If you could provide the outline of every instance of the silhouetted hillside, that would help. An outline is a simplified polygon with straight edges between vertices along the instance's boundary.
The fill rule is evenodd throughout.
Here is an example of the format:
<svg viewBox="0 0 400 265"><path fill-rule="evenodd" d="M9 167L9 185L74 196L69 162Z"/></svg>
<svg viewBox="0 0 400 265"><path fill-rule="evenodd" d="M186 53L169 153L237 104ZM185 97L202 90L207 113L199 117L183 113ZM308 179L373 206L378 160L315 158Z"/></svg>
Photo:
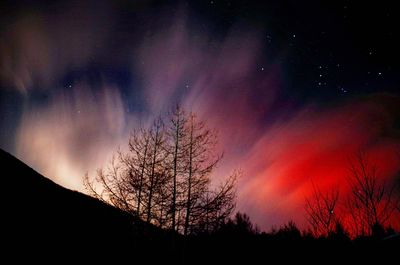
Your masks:
<svg viewBox="0 0 400 265"><path fill-rule="evenodd" d="M109 256L113 256L117 253L125 253L130 252L132 256L147 249L158 249L163 240L164 234L159 230L142 222L121 211L95 199L80 193L66 189L39 174L11 155L1 150L0 152L2 188L3 197L2 202L6 210L2 215L3 242L7 242L6 249L23 253L32 253L37 257L46 257L48 253L57 254L61 256L77 257L83 254L87 257L91 256L96 259Z"/></svg>

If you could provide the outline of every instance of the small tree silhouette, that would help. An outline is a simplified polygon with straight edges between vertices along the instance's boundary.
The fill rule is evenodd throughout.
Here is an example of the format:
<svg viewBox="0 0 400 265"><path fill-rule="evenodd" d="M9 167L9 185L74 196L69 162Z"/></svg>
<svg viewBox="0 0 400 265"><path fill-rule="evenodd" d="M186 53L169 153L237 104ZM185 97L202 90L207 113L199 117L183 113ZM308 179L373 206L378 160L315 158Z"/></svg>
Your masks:
<svg viewBox="0 0 400 265"><path fill-rule="evenodd" d="M349 178L351 193L347 201L347 205L351 218L351 223L353 230L353 234L360 236L380 235L388 221L389 221L395 209L396 205L393 195L394 187L387 184L379 179L378 174L377 167L369 162L365 154L360 151L351 162L349 167L351 174Z"/></svg>
<svg viewBox="0 0 400 265"><path fill-rule="evenodd" d="M230 219L219 228L219 229L215 231L223 234L237 237L241 237L259 234L259 229L251 222L250 218L247 214L243 213L237 212L234 218Z"/></svg>
<svg viewBox="0 0 400 265"><path fill-rule="evenodd" d="M299 229L294 221L290 221L286 224L285 224L279 228L279 230L275 233L275 237L278 239L286 241L300 240L302 237L301 233Z"/></svg>
<svg viewBox="0 0 400 265"><path fill-rule="evenodd" d="M324 193L317 187L313 183L313 192L310 198L306 198L305 212L306 210L306 218L312 229L314 237L327 236L335 231L339 223L339 219L336 210L339 198L339 190L336 188Z"/></svg>
<svg viewBox="0 0 400 265"><path fill-rule="evenodd" d="M343 226L340 221L337 221L335 225L335 229L328 234L327 238L332 240L341 241L349 241L350 239L349 233L346 230Z"/></svg>

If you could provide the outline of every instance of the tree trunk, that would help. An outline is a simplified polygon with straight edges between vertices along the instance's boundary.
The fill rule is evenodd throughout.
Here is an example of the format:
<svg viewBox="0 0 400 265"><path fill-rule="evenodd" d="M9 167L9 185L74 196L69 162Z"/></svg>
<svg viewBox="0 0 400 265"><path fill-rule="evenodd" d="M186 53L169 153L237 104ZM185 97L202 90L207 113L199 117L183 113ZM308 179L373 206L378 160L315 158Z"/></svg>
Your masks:
<svg viewBox="0 0 400 265"><path fill-rule="evenodd" d="M190 136L189 149L189 164L188 183L188 192L186 209L186 213L184 231L184 233L185 237L188 233L189 224L190 218L191 198L192 178L193 169L192 165L193 157L193 129L194 131L193 122L193 115L191 118Z"/></svg>
<svg viewBox="0 0 400 265"><path fill-rule="evenodd" d="M152 163L150 179L149 196L148 201L147 218L147 222L150 223L151 219L151 208L153 192L154 188L155 168L157 153L159 142L158 144L159 138L159 129L157 124L155 135L154 144L154 149L152 157Z"/></svg>
<svg viewBox="0 0 400 265"><path fill-rule="evenodd" d="M180 117L178 116L176 127L175 126L176 131L175 138L176 136L175 142L174 159L173 184L173 189L172 208L172 229L175 230L176 228L176 203L177 183L177 163L178 155L179 137L180 121Z"/></svg>
<svg viewBox="0 0 400 265"><path fill-rule="evenodd" d="M140 216L141 196L143 195L141 195L143 187L144 172L146 161L147 152L149 141L149 139L147 139L146 142L143 159L141 171L140 180L138 195L138 196L137 215Z"/></svg>

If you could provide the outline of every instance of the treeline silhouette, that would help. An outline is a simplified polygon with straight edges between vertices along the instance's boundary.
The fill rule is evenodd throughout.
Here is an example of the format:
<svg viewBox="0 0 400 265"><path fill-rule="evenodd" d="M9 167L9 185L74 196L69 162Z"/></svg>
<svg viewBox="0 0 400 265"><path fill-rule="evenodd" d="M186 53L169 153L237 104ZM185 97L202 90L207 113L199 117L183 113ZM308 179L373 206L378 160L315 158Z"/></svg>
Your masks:
<svg viewBox="0 0 400 265"><path fill-rule="evenodd" d="M183 239L187 246L183 252L186 258L183 263L192 264L193 260L199 264L207 263L211 259L220 263L233 262L231 263L243 262L250 264L270 263L271 261L286 262L314 262L318 263L331 262L340 262L344 260L348 262L364 262L376 260L384 263L393 259L400 244L400 237L394 230L388 229L378 235L351 237L347 231L339 224L326 236L317 236L309 229L301 230L294 221L289 221L277 228L273 228L269 231L261 231L251 222L249 217L243 213L238 213L212 233L189 236ZM207 253L207 257L199 256L199 252Z"/></svg>

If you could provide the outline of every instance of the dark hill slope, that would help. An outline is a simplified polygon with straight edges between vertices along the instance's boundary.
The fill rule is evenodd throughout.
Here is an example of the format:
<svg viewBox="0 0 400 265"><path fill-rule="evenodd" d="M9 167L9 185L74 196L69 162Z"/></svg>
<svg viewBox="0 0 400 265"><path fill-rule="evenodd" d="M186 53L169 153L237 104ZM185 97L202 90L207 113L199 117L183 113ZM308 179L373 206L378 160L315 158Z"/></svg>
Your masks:
<svg viewBox="0 0 400 265"><path fill-rule="evenodd" d="M40 256L42 252L73 256L83 255L97 257L108 257L115 254L128 253L133 257L137 254L149 249L156 250L161 246L164 237L162 231L147 225L140 221L121 211L83 194L63 188L38 173L20 161L4 151L0 150L2 201L5 210L2 215L2 242L6 243L6 251L19 251L23 253L31 251Z"/></svg>

